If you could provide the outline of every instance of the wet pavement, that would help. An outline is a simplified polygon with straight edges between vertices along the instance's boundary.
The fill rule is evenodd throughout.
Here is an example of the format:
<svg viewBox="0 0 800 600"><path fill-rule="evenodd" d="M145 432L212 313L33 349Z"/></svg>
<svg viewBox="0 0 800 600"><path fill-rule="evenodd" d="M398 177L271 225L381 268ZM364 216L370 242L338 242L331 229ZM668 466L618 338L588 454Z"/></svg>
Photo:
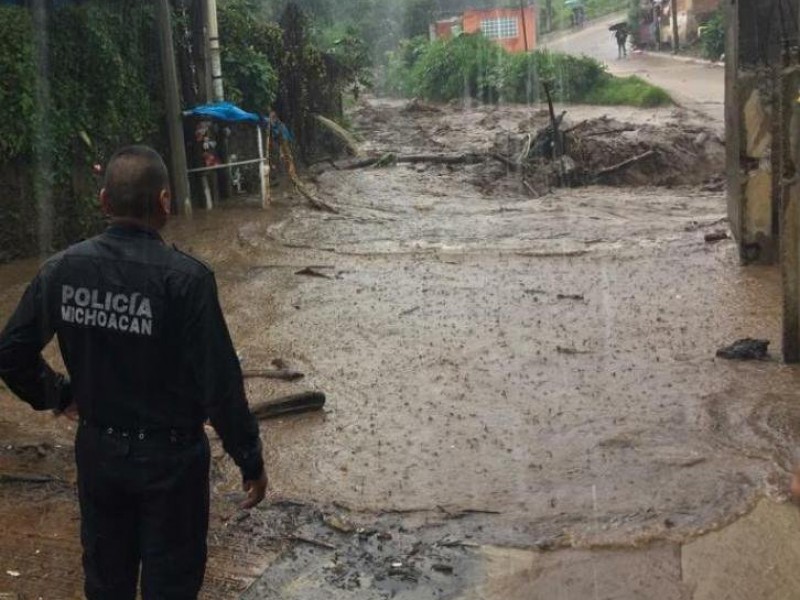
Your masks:
<svg viewBox="0 0 800 600"><path fill-rule="evenodd" d="M724 130L724 63L711 64L707 61L687 59L683 57L676 58L667 53L641 52L629 49L627 57L619 59L616 41L608 26L626 19L624 14L617 14L597 21L576 32L542 39L541 47L555 51L592 57L606 64L612 74L622 76L636 75L668 91L677 102L686 108L711 118L716 129L720 132Z"/></svg>
<svg viewBox="0 0 800 600"><path fill-rule="evenodd" d="M268 212L249 202L171 223L165 237L214 265L234 342L246 368L266 367L276 357L307 374L300 383L247 381L251 402L312 388L328 395L326 412L263 423L274 502L247 515L236 510L238 476L214 442L212 552L206 598L465 598L647 598L656 600L736 598L703 584L704 565L721 564L718 577L775 578L764 566L772 550L796 553L794 507L779 504L800 434L799 371L777 361L729 362L715 358L716 349L744 336L780 340L780 280L771 268L740 267L734 242L706 243L703 235L725 226L724 194L700 187L583 187L532 197L523 189L497 179L499 194L487 189L481 166L401 165L380 169L316 172L313 192L340 211L336 215L313 211L300 195L281 194ZM0 526L16 533L0 537L0 589L49 598L76 598L80 579L68 425L31 412L0 390L2 436L11 446L0 461L8 472L55 474L59 481L0 484ZM525 108L479 108L439 115L411 113L395 102L375 102L353 117L370 150L418 151L489 148L496 136L516 129ZM601 111L633 123L698 123L679 109L644 111L570 107L576 122ZM0 266L0 320L5 320L37 261ZM776 586L757 586L748 599L787 598L793 581L782 565ZM15 561L19 538L35 541L26 559ZM734 545L724 535L745 526ZM298 274L310 265L325 278ZM41 578L58 572L56 588Z"/></svg>

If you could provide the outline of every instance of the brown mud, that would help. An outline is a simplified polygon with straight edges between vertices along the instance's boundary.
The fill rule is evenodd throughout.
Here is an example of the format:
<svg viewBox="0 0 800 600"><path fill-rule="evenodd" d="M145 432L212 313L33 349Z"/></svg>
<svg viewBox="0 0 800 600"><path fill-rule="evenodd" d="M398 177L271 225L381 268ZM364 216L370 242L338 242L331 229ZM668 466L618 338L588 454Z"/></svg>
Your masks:
<svg viewBox="0 0 800 600"><path fill-rule="evenodd" d="M715 135L680 109L621 110L569 106L571 123L613 124L638 131L631 152L670 143L671 135L692 144L698 154L675 166L678 171L700 156L698 134L708 161L689 186L638 184L557 189L534 197L498 160L475 165L406 165L348 171L316 172L313 192L339 210L337 215L310 210L301 196L280 195L269 212L248 202L173 222L164 235L214 266L234 341L246 368L268 368L272 358L307 374L301 382L247 380L252 402L313 388L327 392L325 413L286 418L262 424L274 496L272 503L245 515L236 509L239 481L231 464L215 441L213 473L214 517L206 598L517 598L509 590L533 580L525 572L506 584L493 567L497 553L516 548L518 561L498 559L508 567L536 559L551 574L560 560L591 566L596 547L610 548L608 568L619 572L638 546L658 553L656 564L674 565L675 548L694 537L730 524L751 510L762 496L779 497L797 445L799 371L775 361L732 363L715 358L717 348L743 337L780 340L780 281L776 271L760 267L741 269L734 243L706 244L704 234L725 225L724 195L700 184L719 178ZM0 455L2 468L17 473L45 473L59 478L45 483L0 483L0 526L15 534L0 536L0 591L16 591L27 597L77 598L80 583L76 509L70 456L72 433L65 422L33 414L1 389L3 441L13 448ZM404 110L404 103L367 101L352 114L367 152L490 152L500 140L522 135L545 121L524 107ZM0 317L5 320L37 261L0 266ZM573 547L591 553L573 558L549 551ZM661 595L597 596L670 599L665 586ZM329 277L311 277L297 273L308 267Z"/></svg>

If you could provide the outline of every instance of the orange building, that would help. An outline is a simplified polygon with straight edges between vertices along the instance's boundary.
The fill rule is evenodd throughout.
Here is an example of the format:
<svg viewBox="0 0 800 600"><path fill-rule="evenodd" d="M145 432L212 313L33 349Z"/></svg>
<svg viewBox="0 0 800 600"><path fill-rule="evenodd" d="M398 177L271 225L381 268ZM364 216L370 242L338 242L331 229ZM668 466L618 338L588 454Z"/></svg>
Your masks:
<svg viewBox="0 0 800 600"><path fill-rule="evenodd" d="M532 50L536 47L536 14L531 6L523 9L507 8L500 8L480 10L471 9L466 11L459 17L438 21L431 26L431 37L435 39L452 37L464 33L483 33L486 37L495 41L511 52L522 52Z"/></svg>

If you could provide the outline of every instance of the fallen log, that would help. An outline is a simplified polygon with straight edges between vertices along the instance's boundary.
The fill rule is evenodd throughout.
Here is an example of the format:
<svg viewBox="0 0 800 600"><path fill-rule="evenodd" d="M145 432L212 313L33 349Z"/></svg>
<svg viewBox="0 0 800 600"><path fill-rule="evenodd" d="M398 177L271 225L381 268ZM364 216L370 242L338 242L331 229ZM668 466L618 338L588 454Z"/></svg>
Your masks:
<svg viewBox="0 0 800 600"><path fill-rule="evenodd" d="M31 484L44 484L56 482L61 482L62 480L54 476L39 474L24 474L4 473L0 473L0 484L26 483Z"/></svg>
<svg viewBox="0 0 800 600"><path fill-rule="evenodd" d="M458 154L422 154L399 156L395 156L395 162L400 163L410 163L414 164L419 163L444 164L478 164L485 161L485 155L473 153L462 153Z"/></svg>
<svg viewBox="0 0 800 600"><path fill-rule="evenodd" d="M302 393L281 397L265 401L251 406L251 411L256 418L260 420L280 417L292 414L298 414L313 411L320 410L324 407L326 400L325 394L321 392L302 392Z"/></svg>
<svg viewBox="0 0 800 600"><path fill-rule="evenodd" d="M327 542L313 538L304 536L297 534L293 534L289 536L288 535L288 539L322 548L330 550L336 550L336 546Z"/></svg>
<svg viewBox="0 0 800 600"><path fill-rule="evenodd" d="M583 134L586 137L609 135L634 131L636 131L636 127L623 127L625 128L610 129L590 132Z"/></svg>
<svg viewBox="0 0 800 600"><path fill-rule="evenodd" d="M383 157L379 156L374 156L366 158L337 163L332 163L335 169L340 170L354 170L371 167L377 163Z"/></svg>
<svg viewBox="0 0 800 600"><path fill-rule="evenodd" d="M327 279L334 279L330 276L317 270L312 267L306 267L294 273L296 275L308 276Z"/></svg>
<svg viewBox="0 0 800 600"><path fill-rule="evenodd" d="M419 163L442 164L478 164L484 161L487 155L476 153L454 153L398 155L390 152L382 155L336 164L334 167L340 170L353 170L372 167L373 166L388 166L392 164L415 164Z"/></svg>
<svg viewBox="0 0 800 600"><path fill-rule="evenodd" d="M641 154L601 170L595 174L595 178L600 178L617 172L653 156L657 153L651 149Z"/></svg>
<svg viewBox="0 0 800 600"><path fill-rule="evenodd" d="M358 142L351 133L337 123L321 115L317 114L314 116L317 121L342 141L351 153L355 156L361 156L361 151Z"/></svg>
<svg viewBox="0 0 800 600"><path fill-rule="evenodd" d="M274 370L268 369L262 370L243 370L243 376L245 379L250 378L259 378L274 379L288 381L295 381L304 378L304 373L298 371L287 369L276 369Z"/></svg>

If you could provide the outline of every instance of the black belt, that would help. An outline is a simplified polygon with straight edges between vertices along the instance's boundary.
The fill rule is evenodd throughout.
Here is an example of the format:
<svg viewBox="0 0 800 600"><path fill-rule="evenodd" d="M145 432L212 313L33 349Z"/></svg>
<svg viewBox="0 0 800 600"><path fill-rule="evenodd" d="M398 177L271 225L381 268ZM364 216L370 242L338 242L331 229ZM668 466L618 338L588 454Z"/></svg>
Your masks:
<svg viewBox="0 0 800 600"><path fill-rule="evenodd" d="M202 436L204 431L202 425L195 428L125 428L114 426L106 426L95 423L86 419L81 419L80 424L85 427L88 427L103 435L113 436L126 439L141 440L152 440L169 441L175 443L179 442L192 441L198 439Z"/></svg>

